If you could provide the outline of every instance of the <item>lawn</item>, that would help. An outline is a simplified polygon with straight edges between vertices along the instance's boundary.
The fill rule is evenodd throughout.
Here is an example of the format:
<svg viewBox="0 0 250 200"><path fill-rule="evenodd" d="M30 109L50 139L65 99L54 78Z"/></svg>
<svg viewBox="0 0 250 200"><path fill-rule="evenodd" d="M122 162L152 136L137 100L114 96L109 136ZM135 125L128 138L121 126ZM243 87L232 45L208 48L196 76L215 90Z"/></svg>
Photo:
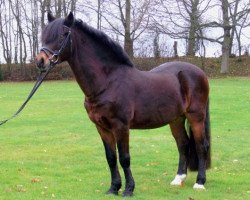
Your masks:
<svg viewBox="0 0 250 200"><path fill-rule="evenodd" d="M109 196L103 195L110 185L110 176L104 153L104 149L98 134L94 126L89 120L83 107L83 94L74 81L61 81L57 82L45 82L19 117L0 127L0 200L21 200L57 199L68 200L87 199L91 200L108 199L122 199L121 195L117 196ZM212 137L212 168L207 173L206 191L196 191L192 189L196 176L196 172L190 172L184 186L180 188L173 187L169 184L174 177L177 169L178 156L176 145L168 127L150 130L131 130L131 146L132 169L136 183L136 187L133 199L138 200L153 199L182 200L193 199L198 200L225 199L250 199L250 78L226 78L224 79L214 79L210 80L211 89L210 102ZM14 113L27 95L33 83L0 83L0 121Z"/></svg>

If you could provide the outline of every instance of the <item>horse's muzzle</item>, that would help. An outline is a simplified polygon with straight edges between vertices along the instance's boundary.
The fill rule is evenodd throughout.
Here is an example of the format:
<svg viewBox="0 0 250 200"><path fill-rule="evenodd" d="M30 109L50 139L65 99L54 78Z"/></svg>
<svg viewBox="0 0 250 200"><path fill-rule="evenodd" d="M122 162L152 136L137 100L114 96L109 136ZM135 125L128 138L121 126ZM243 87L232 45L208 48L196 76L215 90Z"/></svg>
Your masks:
<svg viewBox="0 0 250 200"><path fill-rule="evenodd" d="M36 66L40 69L44 68L44 59L42 58L38 60L36 60Z"/></svg>
<svg viewBox="0 0 250 200"><path fill-rule="evenodd" d="M45 63L44 59L42 58L36 60L36 64L37 68L41 71L39 72L46 72L47 66Z"/></svg>
<svg viewBox="0 0 250 200"><path fill-rule="evenodd" d="M42 52L39 52L35 58L36 67L40 70L42 71L43 69L43 71L48 67L50 63L49 61L49 57L45 53L41 51Z"/></svg>

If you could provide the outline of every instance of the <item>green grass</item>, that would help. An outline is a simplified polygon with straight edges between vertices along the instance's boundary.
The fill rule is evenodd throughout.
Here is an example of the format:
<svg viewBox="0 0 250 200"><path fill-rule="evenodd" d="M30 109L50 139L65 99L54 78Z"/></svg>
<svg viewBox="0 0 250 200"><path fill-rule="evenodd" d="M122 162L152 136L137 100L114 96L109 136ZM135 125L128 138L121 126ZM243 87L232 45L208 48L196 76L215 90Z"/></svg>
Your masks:
<svg viewBox="0 0 250 200"><path fill-rule="evenodd" d="M106 161L102 144L94 125L89 120L83 107L83 95L75 82L45 82L23 112L19 117L0 127L0 200L7 200L60 199L64 200L91 199L122 199L121 196L109 196L103 195L110 185L110 176ZM207 173L206 191L201 192L192 190L196 177L196 173L190 172L184 187L176 188L169 185L176 173L178 156L176 145L168 127L151 130L131 131L131 143L132 169L136 183L136 187L133 199L162 199L185 200L191 198L196 200L227 199L250 199L250 78L226 78L210 80L211 89L210 102L212 134L212 167ZM16 111L32 87L32 83L0 83L0 121Z"/></svg>

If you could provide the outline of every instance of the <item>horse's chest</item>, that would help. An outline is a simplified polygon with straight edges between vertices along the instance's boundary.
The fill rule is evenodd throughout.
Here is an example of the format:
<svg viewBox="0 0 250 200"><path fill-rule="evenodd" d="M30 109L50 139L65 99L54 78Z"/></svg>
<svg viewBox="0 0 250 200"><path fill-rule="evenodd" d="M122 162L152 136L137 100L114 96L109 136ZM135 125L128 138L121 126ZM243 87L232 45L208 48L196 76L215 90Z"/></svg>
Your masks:
<svg viewBox="0 0 250 200"><path fill-rule="evenodd" d="M91 120L92 121L95 123L98 123L96 122L100 121L101 116L100 112L98 112L99 110L97 106L96 105L96 104L91 103L87 102L86 101L84 105L85 107L89 117Z"/></svg>
<svg viewBox="0 0 250 200"><path fill-rule="evenodd" d="M109 113L106 105L102 105L94 103L90 103L86 101L85 101L84 105L85 107L89 117L91 121L98 125L107 129L110 129L111 127L109 119Z"/></svg>

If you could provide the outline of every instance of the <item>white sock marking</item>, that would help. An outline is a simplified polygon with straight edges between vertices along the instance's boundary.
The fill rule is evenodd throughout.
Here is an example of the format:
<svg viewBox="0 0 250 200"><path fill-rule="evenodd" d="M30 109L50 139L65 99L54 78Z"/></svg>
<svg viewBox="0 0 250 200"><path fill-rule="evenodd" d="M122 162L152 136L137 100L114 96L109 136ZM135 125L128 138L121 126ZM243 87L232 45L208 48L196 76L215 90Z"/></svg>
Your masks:
<svg viewBox="0 0 250 200"><path fill-rule="evenodd" d="M182 175L177 174L174 179L170 184L174 186L182 186L185 180L187 175L186 174L182 174Z"/></svg>
<svg viewBox="0 0 250 200"><path fill-rule="evenodd" d="M205 190L205 189L204 185L196 183L195 183L193 187L193 189L201 190Z"/></svg>

